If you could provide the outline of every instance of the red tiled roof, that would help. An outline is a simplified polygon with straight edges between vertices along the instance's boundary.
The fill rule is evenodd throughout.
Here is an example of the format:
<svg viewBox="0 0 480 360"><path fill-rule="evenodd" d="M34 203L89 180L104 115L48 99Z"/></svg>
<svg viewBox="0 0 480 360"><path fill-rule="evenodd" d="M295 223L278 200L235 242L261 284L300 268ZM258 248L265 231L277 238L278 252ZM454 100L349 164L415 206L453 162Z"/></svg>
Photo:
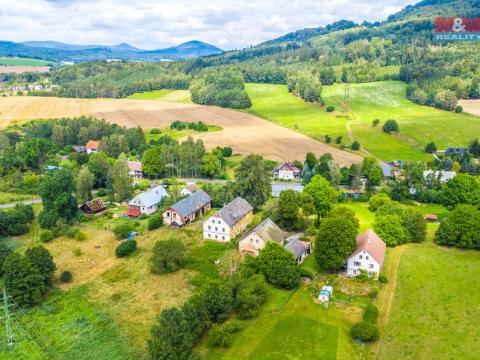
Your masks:
<svg viewBox="0 0 480 360"><path fill-rule="evenodd" d="M300 172L300 168L299 170L292 162L288 161L286 161L281 165L277 167L276 167L275 171L276 170L286 169L294 172Z"/></svg>
<svg viewBox="0 0 480 360"><path fill-rule="evenodd" d="M140 210L133 209L129 208L127 211L127 216L137 217L140 216L141 212Z"/></svg>
<svg viewBox="0 0 480 360"><path fill-rule="evenodd" d="M134 171L141 172L142 170L142 163L138 161L127 161L127 162L129 169Z"/></svg>
<svg viewBox="0 0 480 360"><path fill-rule="evenodd" d="M85 147L89 149L96 150L100 147L100 142L98 141L89 140L86 144Z"/></svg>
<svg viewBox="0 0 480 360"><path fill-rule="evenodd" d="M363 251L367 251L378 263L381 266L383 266L386 250L386 244L373 230L369 229L356 237L357 248L351 256L358 254Z"/></svg>

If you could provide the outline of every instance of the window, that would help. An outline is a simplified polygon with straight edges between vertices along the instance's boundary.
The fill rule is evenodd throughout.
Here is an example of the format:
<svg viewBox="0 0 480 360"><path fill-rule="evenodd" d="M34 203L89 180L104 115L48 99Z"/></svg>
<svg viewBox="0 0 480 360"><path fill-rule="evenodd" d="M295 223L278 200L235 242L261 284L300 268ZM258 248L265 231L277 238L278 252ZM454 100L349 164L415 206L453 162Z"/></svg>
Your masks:
<svg viewBox="0 0 480 360"><path fill-rule="evenodd" d="M222 236L222 240L225 240L225 236Z"/></svg>
<svg viewBox="0 0 480 360"><path fill-rule="evenodd" d="M208 229L209 230L211 230L211 226L209 224Z"/></svg>
<svg viewBox="0 0 480 360"><path fill-rule="evenodd" d="M222 228L222 232L225 232L225 228Z"/></svg>
<svg viewBox="0 0 480 360"><path fill-rule="evenodd" d="M369 260L369 256L367 254L366 259L367 260Z"/></svg>
<svg viewBox="0 0 480 360"><path fill-rule="evenodd" d="M257 245L259 242L258 238L256 241Z"/></svg>
<svg viewBox="0 0 480 360"><path fill-rule="evenodd" d="M362 259L364 257L361 255L359 255L359 259Z"/></svg>
<svg viewBox="0 0 480 360"><path fill-rule="evenodd" d="M371 277L375 274L372 272L368 272L368 276Z"/></svg>
<svg viewBox="0 0 480 360"><path fill-rule="evenodd" d="M219 236L215 235L215 239L218 239L218 237Z"/></svg>
<svg viewBox="0 0 480 360"><path fill-rule="evenodd" d="M219 228L215 227L215 231L218 231L218 229Z"/></svg>
<svg viewBox="0 0 480 360"><path fill-rule="evenodd" d="M176 218L176 214L177 215L174 211L173 216L173 218Z"/></svg>
<svg viewBox="0 0 480 360"><path fill-rule="evenodd" d="M354 266L361 266L361 262L354 261Z"/></svg>
<svg viewBox="0 0 480 360"><path fill-rule="evenodd" d="M166 215L168 217L170 217L170 212L167 212Z"/></svg>
<svg viewBox="0 0 480 360"><path fill-rule="evenodd" d="M250 239L250 242L253 243L253 239Z"/></svg>
<svg viewBox="0 0 480 360"><path fill-rule="evenodd" d="M372 269L374 268L374 264L369 264L369 268Z"/></svg>

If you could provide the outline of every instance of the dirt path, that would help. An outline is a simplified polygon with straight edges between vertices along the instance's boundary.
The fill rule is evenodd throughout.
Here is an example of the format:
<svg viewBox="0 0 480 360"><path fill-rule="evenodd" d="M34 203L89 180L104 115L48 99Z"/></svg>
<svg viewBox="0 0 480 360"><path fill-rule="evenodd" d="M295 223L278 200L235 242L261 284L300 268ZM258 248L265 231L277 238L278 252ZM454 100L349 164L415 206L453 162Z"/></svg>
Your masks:
<svg viewBox="0 0 480 360"><path fill-rule="evenodd" d="M460 100L459 103L463 108L463 111L477 116L480 116L480 99L476 99L472 100Z"/></svg>
<svg viewBox="0 0 480 360"><path fill-rule="evenodd" d="M140 126L145 129L157 127L168 127L174 120L191 121L201 121L208 124L222 127L223 131L208 133L195 136L203 139L208 150L221 146L231 146L236 153L245 154L255 153L260 154L269 159L280 161L297 159L302 160L308 152L313 152L318 156L327 152L331 153L337 163L341 166L348 166L363 160L360 156L340 150L322 143L289 129L279 126L255 116L241 112L215 107L209 107L200 105L157 100L107 99L75 99L48 97L27 97L0 97L0 128L7 126L9 122L43 118L49 118L70 117L84 115L92 115L99 118L103 118L110 122L129 127Z"/></svg>

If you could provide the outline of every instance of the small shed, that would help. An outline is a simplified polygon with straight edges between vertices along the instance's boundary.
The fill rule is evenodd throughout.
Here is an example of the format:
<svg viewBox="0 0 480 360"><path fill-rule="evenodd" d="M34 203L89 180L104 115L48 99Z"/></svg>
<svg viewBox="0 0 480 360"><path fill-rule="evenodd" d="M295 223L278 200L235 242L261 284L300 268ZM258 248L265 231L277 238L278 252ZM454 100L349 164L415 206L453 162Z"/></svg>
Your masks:
<svg viewBox="0 0 480 360"><path fill-rule="evenodd" d="M95 199L90 201L86 202L80 206L80 210L85 214L92 215L100 215L104 213L107 209L106 205L102 199Z"/></svg>
<svg viewBox="0 0 480 360"><path fill-rule="evenodd" d="M437 222L438 220L438 216L433 214L426 214L424 218L426 221L431 222Z"/></svg>
<svg viewBox="0 0 480 360"><path fill-rule="evenodd" d="M326 303L330 301L330 298L333 293L333 287L329 285L324 285L322 288L318 297L318 300L323 303Z"/></svg>

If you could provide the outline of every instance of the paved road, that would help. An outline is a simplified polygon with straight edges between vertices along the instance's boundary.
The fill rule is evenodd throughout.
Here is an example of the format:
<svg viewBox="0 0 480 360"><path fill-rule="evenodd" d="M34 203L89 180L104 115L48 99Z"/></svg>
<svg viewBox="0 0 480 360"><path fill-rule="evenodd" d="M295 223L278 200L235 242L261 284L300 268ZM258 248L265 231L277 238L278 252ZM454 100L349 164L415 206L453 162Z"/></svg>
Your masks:
<svg viewBox="0 0 480 360"><path fill-rule="evenodd" d="M0 204L0 209L3 209L15 207L17 204L21 204L28 205L38 204L42 203L42 200L40 199L36 199L34 200L29 200L12 203L2 204Z"/></svg>

